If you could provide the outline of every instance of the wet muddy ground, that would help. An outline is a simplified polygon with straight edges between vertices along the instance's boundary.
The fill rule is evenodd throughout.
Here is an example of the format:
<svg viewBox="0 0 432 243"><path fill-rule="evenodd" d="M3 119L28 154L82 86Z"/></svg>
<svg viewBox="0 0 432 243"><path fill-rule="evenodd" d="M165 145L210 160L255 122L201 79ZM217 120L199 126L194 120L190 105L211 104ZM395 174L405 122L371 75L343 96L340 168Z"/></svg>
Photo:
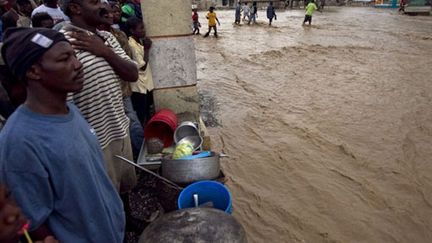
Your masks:
<svg viewBox="0 0 432 243"><path fill-rule="evenodd" d="M234 26L234 11L216 11L222 24L219 28L219 38L195 36L198 71L198 86L202 98L204 119L208 122L215 150L222 151L231 157L222 161L234 202L234 215L245 227L250 242L432 242L432 16L401 16L397 11L368 8L343 8L333 7L321 13L317 12L313 17L313 27L301 27L304 16L303 10L279 12L273 27L266 26L264 11L260 11L257 25ZM201 12L202 34L206 30L205 13Z"/></svg>

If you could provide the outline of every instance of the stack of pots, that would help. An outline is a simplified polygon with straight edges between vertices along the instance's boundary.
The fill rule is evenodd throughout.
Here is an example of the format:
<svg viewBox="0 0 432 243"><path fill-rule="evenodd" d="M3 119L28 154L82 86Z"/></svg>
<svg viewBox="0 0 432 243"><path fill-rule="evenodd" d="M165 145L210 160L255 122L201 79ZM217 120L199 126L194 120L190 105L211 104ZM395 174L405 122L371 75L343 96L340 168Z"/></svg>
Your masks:
<svg viewBox="0 0 432 243"><path fill-rule="evenodd" d="M219 176L220 172L219 155L213 152L208 155L210 156L203 157L197 156L191 159L173 159L169 157L165 157L162 161L162 176L174 182L181 184L188 184L202 180L211 180L215 179ZM174 133L174 141L177 143L181 143L184 141L188 141L192 143L195 151L201 148L202 142L202 138L200 135L199 129L197 124L186 120L179 125Z"/></svg>
<svg viewBox="0 0 432 243"><path fill-rule="evenodd" d="M190 159L178 159L164 158L162 161L162 176L176 183L183 184L188 184L192 183L196 181L205 180L212 180L217 178L220 174L220 170L219 155L213 152L212 152L209 157Z"/></svg>
<svg viewBox="0 0 432 243"><path fill-rule="evenodd" d="M200 132L197 124L193 122L189 121L185 121L180 124L176 129L174 133L174 141L177 145L183 141L188 141L192 143L194 147L194 151L198 150L201 146L203 141L202 137L200 136Z"/></svg>
<svg viewBox="0 0 432 243"><path fill-rule="evenodd" d="M144 129L145 137L147 141L153 138L159 138L163 143L165 148L171 146L174 142L177 144L187 141L192 143L195 151L201 148L203 140L200 134L198 124L188 121L183 122L177 127L177 118L175 113L168 109L162 109L155 114L149 121ZM178 184L188 184L202 180L212 180L217 178L220 174L219 154L212 152L207 152L206 156L193 156L193 158L187 159L173 159L170 157L166 157L162 159L161 168L162 166L162 176Z"/></svg>

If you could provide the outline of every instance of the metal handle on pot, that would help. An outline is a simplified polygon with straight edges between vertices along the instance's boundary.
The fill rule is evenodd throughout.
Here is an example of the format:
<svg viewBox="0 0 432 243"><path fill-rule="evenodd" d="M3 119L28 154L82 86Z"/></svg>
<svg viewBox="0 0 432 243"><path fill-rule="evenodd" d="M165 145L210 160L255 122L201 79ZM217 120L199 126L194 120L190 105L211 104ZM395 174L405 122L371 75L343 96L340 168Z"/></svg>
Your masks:
<svg viewBox="0 0 432 243"><path fill-rule="evenodd" d="M121 156L117 155L114 155L118 158L146 172L164 181L178 189L181 190L184 188L182 187L181 187L175 183L153 172L131 161Z"/></svg>
<svg viewBox="0 0 432 243"><path fill-rule="evenodd" d="M229 158L230 156L226 154L222 153L219 153L220 158Z"/></svg>

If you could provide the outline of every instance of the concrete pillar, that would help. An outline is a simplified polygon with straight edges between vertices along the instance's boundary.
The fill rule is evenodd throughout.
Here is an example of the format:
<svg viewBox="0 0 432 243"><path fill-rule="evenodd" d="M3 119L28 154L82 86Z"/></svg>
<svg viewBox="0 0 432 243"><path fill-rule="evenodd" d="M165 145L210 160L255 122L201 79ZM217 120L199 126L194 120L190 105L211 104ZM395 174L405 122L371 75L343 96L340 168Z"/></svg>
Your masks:
<svg viewBox="0 0 432 243"><path fill-rule="evenodd" d="M192 0L141 0L142 13L147 35L152 39L153 43L150 53L150 60L155 88L154 95L156 109L167 108L172 109L175 113L190 112L195 113L196 117L199 118L199 100L196 88L197 77L196 70L196 63L195 48L193 40L191 27L192 23L191 16L191 12Z"/></svg>
<svg viewBox="0 0 432 243"><path fill-rule="evenodd" d="M190 0L142 0L141 3L146 32L153 42L150 55L150 62L153 73L153 77L156 88L163 88L176 87L196 84L196 64L195 49L191 33L191 8L192 4Z"/></svg>

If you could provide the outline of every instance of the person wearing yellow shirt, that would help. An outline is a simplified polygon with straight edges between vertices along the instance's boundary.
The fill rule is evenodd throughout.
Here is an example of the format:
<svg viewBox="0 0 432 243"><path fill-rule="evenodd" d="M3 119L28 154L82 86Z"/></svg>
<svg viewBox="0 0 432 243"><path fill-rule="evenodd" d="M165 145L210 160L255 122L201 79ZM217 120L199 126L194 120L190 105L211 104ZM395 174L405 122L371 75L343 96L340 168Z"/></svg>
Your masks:
<svg viewBox="0 0 432 243"><path fill-rule="evenodd" d="M132 92L131 99L133 108L136 112L138 118L143 125L151 118L151 105L153 102L153 96L152 91L154 88L152 73L149 63L149 55L152 42L146 35L144 23L139 17L130 17L126 22L129 35L129 40L128 42L131 49L132 58L136 63L139 69L139 75L138 80L130 85Z"/></svg>
<svg viewBox="0 0 432 243"><path fill-rule="evenodd" d="M215 12L214 11L214 7L210 7L209 10L209 11L206 16L206 17L208 20L208 27L209 25L208 31L205 35L204 37L208 37L210 33L212 28L213 28L214 32L214 36L217 38L218 37L217 32L216 22L220 27L220 23L217 17Z"/></svg>
<svg viewBox="0 0 432 243"><path fill-rule="evenodd" d="M304 25L308 21L310 26L312 21L312 16L313 14L318 8L315 2L315 0L312 0L306 7L306 11L305 18L303 24Z"/></svg>

